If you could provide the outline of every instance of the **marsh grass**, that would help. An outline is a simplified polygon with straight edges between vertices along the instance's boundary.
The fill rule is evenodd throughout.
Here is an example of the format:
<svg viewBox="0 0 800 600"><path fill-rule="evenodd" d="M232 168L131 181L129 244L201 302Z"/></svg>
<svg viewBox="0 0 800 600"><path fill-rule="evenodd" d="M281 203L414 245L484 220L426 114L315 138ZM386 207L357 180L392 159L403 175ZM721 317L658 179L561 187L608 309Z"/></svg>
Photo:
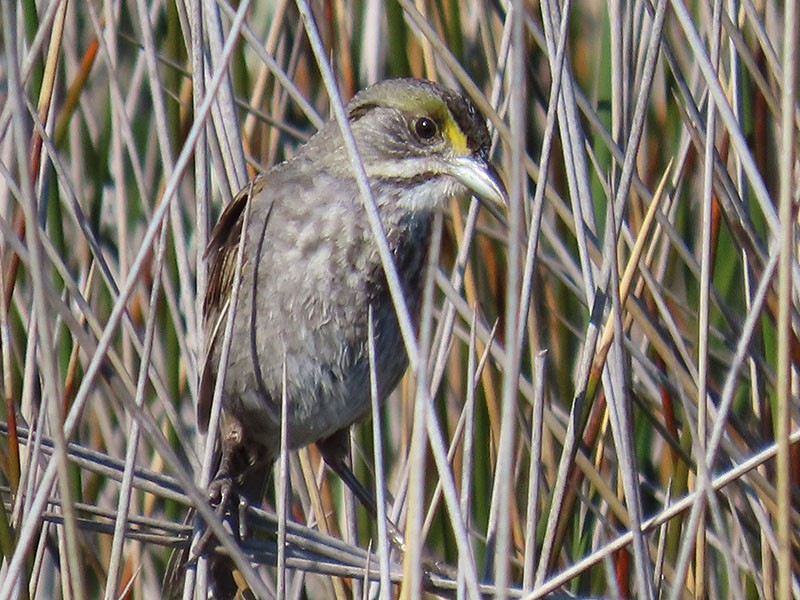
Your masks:
<svg viewBox="0 0 800 600"><path fill-rule="evenodd" d="M0 65L0 338L3 392L0 598L156 598L171 550L188 545L193 528L182 524L188 505L198 506L240 568L242 586L258 597L419 597L422 547L454 568L455 578L432 577L427 585L471 598L480 593L510 596L761 598L800 596L800 437L797 372L800 367L796 214L798 195L798 2L552 2L315 2L62 2L1 0L3 53ZM324 468L314 447L287 456L264 511L251 515L249 543L237 545L203 502L209 452L194 425L205 269L202 254L217 213L254 174L285 158L358 88L379 78L409 75L432 78L467 92L490 119L495 151L512 199L502 223L466 200L450 202L441 223L441 241L408 377L376 418L353 429L353 461L362 482L379 478L389 514L411 542L405 556L387 555L385 535ZM205 598L202 560L187 578Z"/></svg>

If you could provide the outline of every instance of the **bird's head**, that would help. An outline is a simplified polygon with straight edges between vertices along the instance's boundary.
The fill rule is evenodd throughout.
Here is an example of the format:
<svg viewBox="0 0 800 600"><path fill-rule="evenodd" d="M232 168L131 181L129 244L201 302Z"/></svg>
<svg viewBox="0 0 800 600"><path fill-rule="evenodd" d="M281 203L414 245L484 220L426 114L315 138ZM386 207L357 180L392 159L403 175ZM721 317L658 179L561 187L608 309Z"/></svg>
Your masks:
<svg viewBox="0 0 800 600"><path fill-rule="evenodd" d="M392 79L377 83L359 92L346 106L347 115L365 169L376 197L383 203L391 202L410 210L433 210L449 196L473 193L491 209L503 209L506 203L506 192L501 179L488 159L490 139L484 118L470 100L457 93L430 81L417 79Z"/></svg>

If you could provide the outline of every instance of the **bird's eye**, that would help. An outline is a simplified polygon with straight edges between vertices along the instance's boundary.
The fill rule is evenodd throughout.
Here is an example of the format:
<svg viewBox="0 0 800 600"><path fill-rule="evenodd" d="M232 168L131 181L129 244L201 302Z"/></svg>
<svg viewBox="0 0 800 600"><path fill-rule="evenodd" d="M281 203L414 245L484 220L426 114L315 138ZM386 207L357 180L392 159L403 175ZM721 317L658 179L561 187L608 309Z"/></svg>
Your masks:
<svg viewBox="0 0 800 600"><path fill-rule="evenodd" d="M414 122L414 130L417 136L422 140L431 140L437 133L437 126L434 120L427 117L421 117Z"/></svg>

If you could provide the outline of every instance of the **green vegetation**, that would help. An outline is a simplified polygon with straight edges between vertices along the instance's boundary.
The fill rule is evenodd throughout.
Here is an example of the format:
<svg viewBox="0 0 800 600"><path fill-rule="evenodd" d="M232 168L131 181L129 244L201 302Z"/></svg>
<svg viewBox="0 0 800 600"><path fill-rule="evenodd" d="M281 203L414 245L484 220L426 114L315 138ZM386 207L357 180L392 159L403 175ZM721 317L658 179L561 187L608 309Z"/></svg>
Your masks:
<svg viewBox="0 0 800 600"><path fill-rule="evenodd" d="M420 322L433 324L428 364L411 374L381 411L378 437L369 420L354 429L354 466L359 479L373 485L376 452L381 449L391 516L404 531L414 511L423 511L423 530L405 532L459 572L459 591L506 586L511 597L558 593L610 597L785 598L800 585L800 429L798 391L800 336L796 218L800 110L796 91L800 62L798 3L720 3L669 3L664 17L650 2L574 3L563 29L558 3L493 2L324 0L313 4L316 29L300 19L299 2L0 2L0 290L0 341L4 423L0 440L0 598L158 598L170 551L187 543L186 508L204 502L201 474L205 441L196 433L194 404L202 345L201 304L206 278L202 256L215 216L252 175L287 157L331 114L331 99L344 100L375 79L406 75L434 78L468 93L489 117L496 161L513 195L503 223L464 200L451 202L445 214L433 305ZM292 491L284 578L276 566L275 490L268 492L263 514L250 516L247 552L265 589L307 598L360 597L370 550L382 547L376 527L309 447L289 457ZM408 467L416 402L425 402L445 444L426 429L427 468ZM420 559L414 549L390 562L394 584L385 597L419 592L404 586L404 567ZM339 90L326 89L309 37L318 35ZM407 489L424 485L425 506L408 505ZM563 70L556 63L562 28L566 33ZM377 582L382 570L375 557L367 574Z"/></svg>

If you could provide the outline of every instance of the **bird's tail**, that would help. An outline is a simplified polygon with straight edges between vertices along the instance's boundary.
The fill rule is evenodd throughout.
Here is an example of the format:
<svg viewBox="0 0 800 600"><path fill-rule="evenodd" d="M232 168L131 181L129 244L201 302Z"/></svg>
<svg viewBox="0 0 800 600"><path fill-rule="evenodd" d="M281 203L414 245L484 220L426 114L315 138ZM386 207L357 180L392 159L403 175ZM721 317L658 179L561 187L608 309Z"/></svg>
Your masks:
<svg viewBox="0 0 800 600"><path fill-rule="evenodd" d="M239 572L232 559L225 554L209 551L217 543L214 536L204 535L198 548L191 548L191 542L174 550L169 558L163 582L162 594L165 599L182 598L186 575L187 567L195 562L199 555L205 555L208 561L208 581L215 599L233 599L241 588L235 575ZM226 519L232 518L231 529L236 532L243 531L238 520L244 517L245 510L237 510L242 502L246 506L252 504L258 506L263 498L271 469L272 460L264 460L262 464L252 465L240 471L233 484L234 488L232 496L221 500L229 508L234 507ZM193 525L196 514L195 508L191 506L183 523L188 526ZM225 469L222 476L219 468L214 481L221 476L229 477L229 472ZM264 464L268 465L265 476ZM238 581L247 586L240 577Z"/></svg>
<svg viewBox="0 0 800 600"><path fill-rule="evenodd" d="M190 559L190 549L191 537L184 546L175 548L170 555L167 565L162 585L162 597L166 599L182 598L186 569ZM194 508L190 508L184 520L184 525L190 526L194 519L196 510Z"/></svg>
<svg viewBox="0 0 800 600"><path fill-rule="evenodd" d="M187 568L197 561L198 555L192 553L191 543L187 544L173 550L168 561L162 586L162 598L169 600L182 598L185 584ZM207 555L209 584L215 599L225 600L234 599L239 588L234 576L236 569L234 562L226 555L211 552ZM190 508L184 522L185 526L191 525L197 512L194 508ZM213 545L213 540L209 539L202 545L206 546ZM200 554L204 553L203 549L200 549Z"/></svg>

